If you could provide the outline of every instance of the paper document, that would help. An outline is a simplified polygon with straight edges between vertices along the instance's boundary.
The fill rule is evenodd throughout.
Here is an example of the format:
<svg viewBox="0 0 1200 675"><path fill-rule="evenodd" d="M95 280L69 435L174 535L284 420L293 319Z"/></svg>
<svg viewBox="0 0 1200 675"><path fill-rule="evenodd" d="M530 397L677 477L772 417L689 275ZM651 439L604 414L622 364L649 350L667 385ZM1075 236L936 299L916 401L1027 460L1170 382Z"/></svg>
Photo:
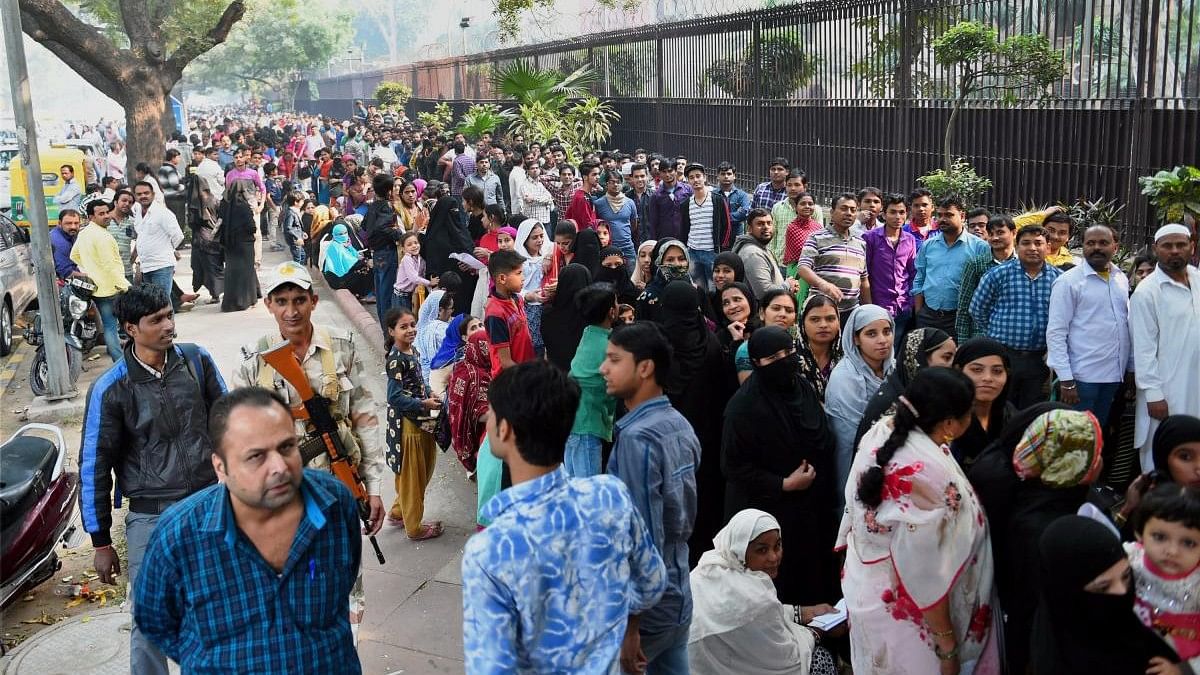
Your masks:
<svg viewBox="0 0 1200 675"><path fill-rule="evenodd" d="M449 256L450 259L463 263L472 268L478 271L486 269L486 265L471 255L464 253L451 253Z"/></svg>
<svg viewBox="0 0 1200 675"><path fill-rule="evenodd" d="M824 631L828 631L839 625L847 620L847 613L844 598L834 606L835 612L814 617L808 626Z"/></svg>

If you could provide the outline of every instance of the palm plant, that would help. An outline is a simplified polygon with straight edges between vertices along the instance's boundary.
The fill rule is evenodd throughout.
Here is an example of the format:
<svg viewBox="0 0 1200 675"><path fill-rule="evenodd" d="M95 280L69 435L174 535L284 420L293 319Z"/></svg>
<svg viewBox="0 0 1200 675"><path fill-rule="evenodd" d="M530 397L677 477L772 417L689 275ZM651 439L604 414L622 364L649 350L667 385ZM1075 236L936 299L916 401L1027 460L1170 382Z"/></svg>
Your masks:
<svg viewBox="0 0 1200 675"><path fill-rule="evenodd" d="M586 63L570 73L565 75L555 70L544 70L523 61L515 61L492 71L490 78L494 91L504 97L514 99L519 106L539 102L549 109L561 109L571 99L589 95L591 86L600 79L590 63Z"/></svg>
<svg viewBox="0 0 1200 675"><path fill-rule="evenodd" d="M565 119L565 124L573 140L577 142L581 148L592 149L600 147L611 135L611 124L620 119L620 115L615 111L607 101L603 101L593 96L585 96L568 110Z"/></svg>
<svg viewBox="0 0 1200 675"><path fill-rule="evenodd" d="M515 116L507 111L501 111L498 105L490 104L475 104L469 108L459 121L456 131L463 134L466 138L474 140L480 138L483 134L495 132L497 128L507 123Z"/></svg>

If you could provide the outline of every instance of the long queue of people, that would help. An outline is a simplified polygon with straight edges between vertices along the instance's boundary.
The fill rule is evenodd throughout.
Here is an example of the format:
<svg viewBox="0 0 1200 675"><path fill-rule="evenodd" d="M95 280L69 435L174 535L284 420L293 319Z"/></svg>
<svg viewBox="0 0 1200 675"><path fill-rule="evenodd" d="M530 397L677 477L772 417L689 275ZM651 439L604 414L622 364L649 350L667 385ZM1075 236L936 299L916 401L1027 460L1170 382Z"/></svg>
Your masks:
<svg viewBox="0 0 1200 675"><path fill-rule="evenodd" d="M737 169L638 152L587 153L572 167L558 142L447 136L365 109L345 124L298 114L197 126L194 194L216 214L199 220L222 230L231 205L246 201L242 289L248 301L263 293L284 330L285 305L314 292L306 265L375 306L387 337L387 441L361 443L376 489L383 465L393 472L397 496L385 519L417 542L442 535L442 523L425 519L424 497L440 449L451 450L477 487L478 526L463 557L465 656L468 672L835 673L841 661L860 673L1183 673L1200 664L1200 594L1200 275L1195 266L1195 223L1164 225L1127 271L1115 263L1122 236L1112 225L1091 225L1077 232L1064 212L992 213L919 189L897 196L869 186L818 205L803 173L777 157L754 190L737 188ZM253 269L255 243L275 238L293 257L260 285ZM1142 471L1119 471L1126 436Z"/></svg>

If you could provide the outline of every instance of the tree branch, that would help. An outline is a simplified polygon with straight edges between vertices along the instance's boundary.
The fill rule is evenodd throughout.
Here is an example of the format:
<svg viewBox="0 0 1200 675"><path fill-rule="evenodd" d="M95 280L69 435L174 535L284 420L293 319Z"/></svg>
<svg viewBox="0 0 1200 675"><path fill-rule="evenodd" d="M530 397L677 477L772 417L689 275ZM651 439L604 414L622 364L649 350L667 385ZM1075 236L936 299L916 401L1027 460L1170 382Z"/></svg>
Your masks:
<svg viewBox="0 0 1200 675"><path fill-rule="evenodd" d="M181 76L184 68L193 60L226 40L231 29L245 15L245 7L244 0L233 0L207 34L202 37L188 36L167 60L167 65Z"/></svg>
<svg viewBox="0 0 1200 675"><path fill-rule="evenodd" d="M119 84L122 80L131 54L118 48L95 28L82 21L57 0L19 0L22 17L23 31L37 42L44 45L75 71L93 83L108 96L118 101Z"/></svg>
<svg viewBox="0 0 1200 675"><path fill-rule="evenodd" d="M157 62L162 61L164 47L158 37L158 31L152 22L150 13L145 0L118 0L119 8L125 33L129 40L132 53L137 57L146 61Z"/></svg>

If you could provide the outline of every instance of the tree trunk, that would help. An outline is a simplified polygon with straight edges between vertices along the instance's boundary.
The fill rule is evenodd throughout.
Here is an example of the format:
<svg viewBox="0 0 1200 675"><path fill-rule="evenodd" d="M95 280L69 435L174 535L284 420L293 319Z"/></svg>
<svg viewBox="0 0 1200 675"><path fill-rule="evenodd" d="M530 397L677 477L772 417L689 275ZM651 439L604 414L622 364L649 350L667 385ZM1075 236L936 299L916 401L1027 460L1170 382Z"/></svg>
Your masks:
<svg viewBox="0 0 1200 675"><path fill-rule="evenodd" d="M154 168L161 164L165 150L166 138L164 131L164 115L168 110L166 104L169 88L165 91L158 87L145 86L126 90L126 96L120 101L126 113L127 165L127 173L131 181L133 174L133 169L138 162L145 162Z"/></svg>

